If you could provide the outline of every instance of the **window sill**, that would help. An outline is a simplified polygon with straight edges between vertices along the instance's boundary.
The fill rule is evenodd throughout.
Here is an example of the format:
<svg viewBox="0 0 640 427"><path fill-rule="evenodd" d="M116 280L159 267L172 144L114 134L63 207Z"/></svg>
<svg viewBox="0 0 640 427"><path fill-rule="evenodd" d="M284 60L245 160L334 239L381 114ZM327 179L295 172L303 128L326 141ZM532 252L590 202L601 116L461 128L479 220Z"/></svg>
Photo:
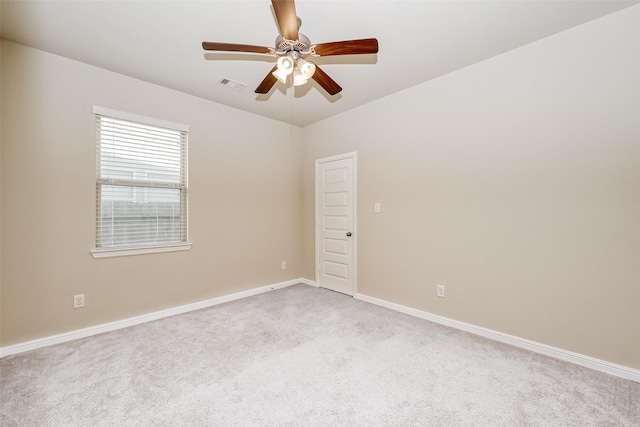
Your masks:
<svg viewBox="0 0 640 427"><path fill-rule="evenodd" d="M128 256L140 255L158 253L182 251L186 251L191 249L191 242L171 245L150 247L138 248L129 248L107 249L95 249L91 250L91 254L95 259Z"/></svg>

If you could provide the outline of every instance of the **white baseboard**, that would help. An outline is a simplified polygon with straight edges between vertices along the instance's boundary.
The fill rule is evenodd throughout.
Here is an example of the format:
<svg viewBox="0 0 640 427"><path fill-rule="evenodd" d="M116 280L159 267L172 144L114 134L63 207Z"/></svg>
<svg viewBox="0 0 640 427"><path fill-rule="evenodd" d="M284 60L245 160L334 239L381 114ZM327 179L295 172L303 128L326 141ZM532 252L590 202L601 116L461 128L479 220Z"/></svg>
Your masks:
<svg viewBox="0 0 640 427"><path fill-rule="evenodd" d="M401 305L365 295L358 293L353 297L359 300L387 308L436 323L451 327L500 342L572 363L636 382L640 382L640 370L625 366L616 364L559 348L485 328L462 322Z"/></svg>
<svg viewBox="0 0 640 427"><path fill-rule="evenodd" d="M59 334L4 347L0 347L0 358L7 356L83 338L132 326L172 316L189 312L248 297L298 284L307 284L311 286L318 286L308 280L301 278L260 287L228 295L176 307L116 321Z"/></svg>
<svg viewBox="0 0 640 427"><path fill-rule="evenodd" d="M357 292L354 298L366 302L471 333L500 342L515 346L609 374L634 381L640 383L640 370L616 364L559 348L511 335L433 314L362 294ZM42 338L0 348L0 358L7 356L83 338L148 322L221 304L298 284L303 284L316 287L320 286L315 281L303 278L299 278L232 294L125 319Z"/></svg>
<svg viewBox="0 0 640 427"><path fill-rule="evenodd" d="M302 278L300 280L299 278L299 283L300 283L315 287L319 287L319 285L313 280Z"/></svg>

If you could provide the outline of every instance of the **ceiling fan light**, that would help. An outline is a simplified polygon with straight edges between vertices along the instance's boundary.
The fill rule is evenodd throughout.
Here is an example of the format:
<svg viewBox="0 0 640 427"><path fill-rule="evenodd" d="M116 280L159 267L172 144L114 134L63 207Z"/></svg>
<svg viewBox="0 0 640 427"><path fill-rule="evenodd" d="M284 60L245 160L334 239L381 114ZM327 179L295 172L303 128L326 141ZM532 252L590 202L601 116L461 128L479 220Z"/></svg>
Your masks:
<svg viewBox="0 0 640 427"><path fill-rule="evenodd" d="M289 73L285 71L283 71L279 68L278 68L271 74L275 77L281 82L284 84L286 84Z"/></svg>
<svg viewBox="0 0 640 427"><path fill-rule="evenodd" d="M307 79L311 78L314 74L316 70L316 66L313 62L307 61L301 58L302 59L298 59L297 63L298 69L301 73L304 78Z"/></svg>
<svg viewBox="0 0 640 427"><path fill-rule="evenodd" d="M301 72L296 68L293 72L293 85L295 86L299 86L304 84L307 83L307 80Z"/></svg>
<svg viewBox="0 0 640 427"><path fill-rule="evenodd" d="M294 66L294 61L291 57L287 56L283 56L278 59L277 63L278 71L284 72L286 76L287 75L293 72Z"/></svg>

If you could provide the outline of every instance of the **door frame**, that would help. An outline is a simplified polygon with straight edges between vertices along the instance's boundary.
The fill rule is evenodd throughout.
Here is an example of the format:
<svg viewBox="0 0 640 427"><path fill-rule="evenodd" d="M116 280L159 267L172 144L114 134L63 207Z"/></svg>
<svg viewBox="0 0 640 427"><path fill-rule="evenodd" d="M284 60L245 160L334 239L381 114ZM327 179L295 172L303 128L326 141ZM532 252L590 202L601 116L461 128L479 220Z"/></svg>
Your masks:
<svg viewBox="0 0 640 427"><path fill-rule="evenodd" d="M320 286L320 222L319 179L319 172L321 164L339 160L352 159L353 163L353 255L353 296L357 295L357 243L358 239L357 220L357 153L356 151L323 158L315 160L315 198L314 196L315 205L315 277L316 285Z"/></svg>

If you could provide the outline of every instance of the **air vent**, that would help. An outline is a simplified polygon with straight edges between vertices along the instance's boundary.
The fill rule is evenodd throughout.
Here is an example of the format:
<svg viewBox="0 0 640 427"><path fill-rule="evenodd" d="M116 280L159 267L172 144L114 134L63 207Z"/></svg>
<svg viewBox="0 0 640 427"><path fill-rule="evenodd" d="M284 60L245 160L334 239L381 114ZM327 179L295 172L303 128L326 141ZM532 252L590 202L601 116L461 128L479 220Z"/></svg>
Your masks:
<svg viewBox="0 0 640 427"><path fill-rule="evenodd" d="M236 91L240 91L246 87L246 85L236 81L226 78L222 77L218 82L219 85L232 89Z"/></svg>

